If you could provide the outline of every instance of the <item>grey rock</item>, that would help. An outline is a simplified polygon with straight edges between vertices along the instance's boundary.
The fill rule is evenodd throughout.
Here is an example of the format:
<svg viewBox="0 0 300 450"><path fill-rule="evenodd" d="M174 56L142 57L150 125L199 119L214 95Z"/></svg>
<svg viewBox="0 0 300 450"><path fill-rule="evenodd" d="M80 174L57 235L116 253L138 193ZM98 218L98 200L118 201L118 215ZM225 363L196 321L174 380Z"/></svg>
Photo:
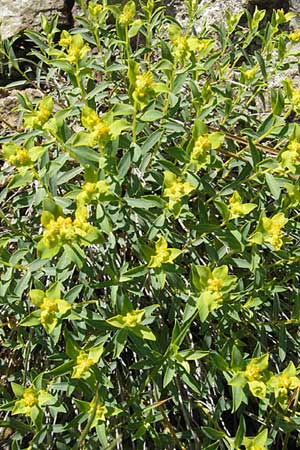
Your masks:
<svg viewBox="0 0 300 450"><path fill-rule="evenodd" d="M226 10L230 11L232 14L236 14L244 10L248 3L248 0L226 0L228 1L217 0L213 1L209 0L200 0L200 5L205 7L200 20L199 27L201 27L204 22L208 25L224 23L226 15L225 17Z"/></svg>
<svg viewBox="0 0 300 450"><path fill-rule="evenodd" d="M38 29L40 25L40 15L43 14L48 18L57 13L60 15L60 23L66 25L70 19L70 12L73 4L73 0L0 0L0 35L2 39L5 39L13 36L28 28Z"/></svg>
<svg viewBox="0 0 300 450"><path fill-rule="evenodd" d="M17 96L19 91L15 89L0 88L0 135L5 131L6 135L10 132L14 132L16 130L20 131L22 127L20 120L20 114L18 111L19 102ZM32 101L37 98L40 98L43 94L39 90L31 88L27 88L21 92L24 96L25 93L31 102Z"/></svg>

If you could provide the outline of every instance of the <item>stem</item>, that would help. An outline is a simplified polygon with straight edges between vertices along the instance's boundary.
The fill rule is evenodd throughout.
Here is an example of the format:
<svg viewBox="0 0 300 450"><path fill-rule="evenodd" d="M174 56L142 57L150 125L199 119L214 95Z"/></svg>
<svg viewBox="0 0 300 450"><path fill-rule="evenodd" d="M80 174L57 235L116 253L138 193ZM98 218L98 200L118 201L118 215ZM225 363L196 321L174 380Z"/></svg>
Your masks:
<svg viewBox="0 0 300 450"><path fill-rule="evenodd" d="M98 29L97 27L94 27L93 32L95 38L98 51L102 60L103 65L105 70L105 74L107 71L107 64L105 56L103 52L102 46L99 38Z"/></svg>
<svg viewBox="0 0 300 450"><path fill-rule="evenodd" d="M87 436L91 428L91 426L95 418L97 410L99 400L98 383L96 386L96 393L94 397L94 403L93 408L90 414L89 415L87 423L85 427L81 433L77 442L72 448L72 450L78 450L82 447Z"/></svg>
<svg viewBox="0 0 300 450"><path fill-rule="evenodd" d="M290 433L291 432L286 432L283 444L282 450L287 450L288 448L288 444Z"/></svg>
<svg viewBox="0 0 300 450"><path fill-rule="evenodd" d="M25 351L24 365L23 384L25 387L27 380L27 376L29 367L30 355L31 348L32 334L32 328L30 328L29 334L29 338L26 344Z"/></svg>
<svg viewBox="0 0 300 450"><path fill-rule="evenodd" d="M86 98L86 94L82 84L81 78L80 77L78 65L76 64L75 76L77 84L78 88L79 87L83 101L86 105L87 103Z"/></svg>
<svg viewBox="0 0 300 450"><path fill-rule="evenodd" d="M137 104L135 100L134 102L134 108L132 120L132 126L133 142L136 143L137 127L137 117L136 119L137 113Z"/></svg>
<svg viewBox="0 0 300 450"><path fill-rule="evenodd" d="M48 196L52 197L52 195L48 188L48 187L44 182L35 168L32 168L32 171L35 177L38 181L44 188L46 191Z"/></svg>
<svg viewBox="0 0 300 450"><path fill-rule="evenodd" d="M126 23L125 30L125 61L129 62L129 53L130 55L129 48L129 43L128 30L128 26Z"/></svg>

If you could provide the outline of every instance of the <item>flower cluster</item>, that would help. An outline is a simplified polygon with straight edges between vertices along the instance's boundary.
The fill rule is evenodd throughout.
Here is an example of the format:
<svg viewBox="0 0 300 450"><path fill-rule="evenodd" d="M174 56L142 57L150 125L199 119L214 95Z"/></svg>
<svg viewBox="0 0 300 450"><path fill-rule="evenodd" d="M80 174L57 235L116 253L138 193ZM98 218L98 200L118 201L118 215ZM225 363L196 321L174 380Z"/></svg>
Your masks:
<svg viewBox="0 0 300 450"><path fill-rule="evenodd" d="M146 105L153 96L155 92L154 89L153 75L149 70L148 72L144 72L136 76L135 83L135 87L133 93L133 98L141 107Z"/></svg>
<svg viewBox="0 0 300 450"><path fill-rule="evenodd" d="M144 315L144 311L142 310L133 310L131 311L126 313L126 315L122 316L120 315L113 318L107 320L107 322L113 325L114 326L121 328L130 328L135 327L141 322Z"/></svg>
<svg viewBox="0 0 300 450"><path fill-rule="evenodd" d="M99 16L103 11L104 9L103 5L99 4L100 3L96 3L92 1L88 3L88 10L90 14L92 17L93 18L97 20Z"/></svg>
<svg viewBox="0 0 300 450"><path fill-rule="evenodd" d="M293 362L289 362L288 366L281 372L277 374L273 374L268 368L269 354L265 354L256 358L252 358L247 364L244 370L238 370L228 383L234 387L238 387L242 389L246 386L248 386L249 390L253 396L262 399L273 396L275 402L280 404L282 407L286 407L288 401L289 391L293 390L300 387L300 379L297 375L297 372Z"/></svg>
<svg viewBox="0 0 300 450"><path fill-rule="evenodd" d="M283 213L276 213L272 218L264 217L262 219L262 223L264 231L264 241L270 243L276 250L280 249L283 243L282 238L283 233L282 229L287 222L288 221L285 217Z"/></svg>
<svg viewBox="0 0 300 450"><path fill-rule="evenodd" d="M155 251L153 255L152 255L148 264L148 267L153 268L158 268L162 266L164 264L171 263L182 253L181 250L174 248L169 248L166 239L162 236L156 241L155 246Z"/></svg>
<svg viewBox="0 0 300 450"><path fill-rule="evenodd" d="M90 50L90 47L85 43L81 34L76 34L72 35L65 30L63 30L59 41L59 45L65 48L67 52L67 56L63 52L59 56L65 59L72 65L77 65L79 61L83 59L87 54Z"/></svg>
<svg viewBox="0 0 300 450"><path fill-rule="evenodd" d="M38 289L34 289L30 291L30 298L32 303L39 308L39 319L41 324L44 328L47 333L51 334L61 320L64 315L71 309L71 305L65 300L61 299L60 290L59 284L55 283L45 292Z"/></svg>
<svg viewBox="0 0 300 450"><path fill-rule="evenodd" d="M133 20L136 13L136 6L134 1L130 1L125 4L122 12L119 17L119 23L124 26L128 26Z"/></svg>
<svg viewBox="0 0 300 450"><path fill-rule="evenodd" d="M284 226L288 221L288 220L283 213L277 213L271 217L262 217L255 231L249 239L249 242L253 244L257 244L261 245L266 242L272 245L277 252L282 247L283 243L282 237L284 232L282 230Z"/></svg>
<svg viewBox="0 0 300 450"><path fill-rule="evenodd" d="M41 221L44 228L43 236L38 245L38 252L43 257L48 257L53 256L58 253L58 252L63 245L68 243L70 244L78 241L80 242L82 238L88 239L88 235L95 231L94 227L87 222L87 210L84 205L80 205L75 212L75 218L73 221L71 217L65 217L61 216L55 217L50 211L44 211L42 215Z"/></svg>
<svg viewBox="0 0 300 450"><path fill-rule="evenodd" d="M21 167L28 166L32 165L32 161L30 157L29 152L27 149L22 146L18 145L14 143L8 143L3 145L2 150L4 158L8 163L17 167Z"/></svg>
<svg viewBox="0 0 300 450"><path fill-rule="evenodd" d="M280 153L279 157L280 161L280 167L284 170L288 169L291 173L297 173L299 172L300 164L300 142L299 142L295 139L293 139L288 145L286 150L281 153Z"/></svg>
<svg viewBox="0 0 300 450"><path fill-rule="evenodd" d="M296 43L300 42L300 31L299 29L295 29L293 32L288 35L289 40L294 43Z"/></svg>
<svg viewBox="0 0 300 450"><path fill-rule="evenodd" d="M88 204L95 200L100 199L109 193L109 183L105 180L100 180L96 182L86 182L82 187L82 192L79 193L76 199L78 205L85 204L83 205Z"/></svg>
<svg viewBox="0 0 300 450"><path fill-rule="evenodd" d="M206 168L210 161L210 153L209 153L212 147L211 142L209 139L209 134L204 134L206 135L200 136L195 140L195 141L194 145L190 154L190 163L196 166L196 170L199 170L203 168Z"/></svg>
<svg viewBox="0 0 300 450"><path fill-rule="evenodd" d="M164 176L164 184L163 197L167 197L169 201L168 202L168 208L172 210L176 204L180 203L183 197L184 197L191 193L195 189L193 185L189 182L183 181L172 172L170 171L165 171Z"/></svg>
<svg viewBox="0 0 300 450"><path fill-rule="evenodd" d="M232 194L232 195L229 200L230 207L229 210L230 214L229 219L234 219L239 217L245 215L249 214L251 211L257 207L257 205L253 203L242 203L240 194L236 191Z"/></svg>
<svg viewBox="0 0 300 450"><path fill-rule="evenodd" d="M49 119L52 113L53 109L53 100L51 96L46 96L40 100L36 107L34 111L27 112L27 110L24 114L24 125L26 129L31 128L42 128L46 123Z"/></svg>
<svg viewBox="0 0 300 450"><path fill-rule="evenodd" d="M78 351L73 370L72 374L72 378L77 378L86 379L90 377L91 373L91 369L99 360L104 350L103 346L99 346L92 348L88 351L82 350Z"/></svg>
<svg viewBox="0 0 300 450"><path fill-rule="evenodd" d="M111 131L109 126L105 120L98 116L95 110L85 105L82 110L81 121L83 126L90 131L90 145L93 146L97 144L103 144L110 140L111 136Z"/></svg>
<svg viewBox="0 0 300 450"><path fill-rule="evenodd" d="M194 36L189 36L182 34L181 29L176 25L171 25L169 28L169 36L172 43L174 47L174 54L177 62L184 63L190 59L192 54L197 54L201 57L203 57L207 51L211 48L214 43L214 41L210 39L199 39Z"/></svg>
<svg viewBox="0 0 300 450"><path fill-rule="evenodd" d="M43 389L37 389L33 384L26 388L15 383L12 383L12 388L17 398L14 403L14 406L12 410L12 415L23 414L32 418L38 414L42 406L53 402L54 397L45 390Z"/></svg>
<svg viewBox="0 0 300 450"><path fill-rule="evenodd" d="M212 270L207 266L194 265L192 268L192 278L193 284L196 290L200 294L197 300L197 304L201 321L205 321L209 313L217 309L221 306L223 300L235 286L236 282L236 276L228 275L228 266L224 265L216 268Z"/></svg>
<svg viewBox="0 0 300 450"><path fill-rule="evenodd" d="M156 340L155 336L152 332L150 328L142 324L143 319L146 312L147 307L146 309L132 309L124 311L123 314L119 314L108 319L105 321L111 326L123 330L127 335L132 333L139 337L143 339L152 340Z"/></svg>

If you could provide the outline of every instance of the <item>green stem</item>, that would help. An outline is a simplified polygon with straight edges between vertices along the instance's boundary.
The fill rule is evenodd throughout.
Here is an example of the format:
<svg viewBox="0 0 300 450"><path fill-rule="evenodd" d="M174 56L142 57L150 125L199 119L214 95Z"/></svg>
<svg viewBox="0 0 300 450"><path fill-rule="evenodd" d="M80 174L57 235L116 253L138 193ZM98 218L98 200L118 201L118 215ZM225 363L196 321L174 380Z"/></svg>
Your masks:
<svg viewBox="0 0 300 450"><path fill-rule="evenodd" d="M288 444L290 433L291 432L286 432L283 444L282 450L287 450L288 448Z"/></svg>
<svg viewBox="0 0 300 450"><path fill-rule="evenodd" d="M130 53L129 48L129 44L128 29L128 25L126 25L125 28L125 61L129 62L129 55Z"/></svg>
<svg viewBox="0 0 300 450"><path fill-rule="evenodd" d="M96 26L93 30L93 32L95 39L97 47L97 49L99 53L102 60L103 66L105 70L105 75L107 72L107 62L105 56L103 52L102 46L99 37L98 29Z"/></svg>
<svg viewBox="0 0 300 450"><path fill-rule="evenodd" d="M135 100L134 103L134 109L132 119L132 132L133 138L132 136L133 143L136 143L137 129L137 104Z"/></svg>
<svg viewBox="0 0 300 450"><path fill-rule="evenodd" d="M81 93L82 99L85 104L87 104L86 98L86 94L83 86L82 81L80 77L78 65L76 63L75 77L76 81Z"/></svg>
<svg viewBox="0 0 300 450"><path fill-rule="evenodd" d="M48 188L48 187L44 182L35 168L32 168L32 173L33 171L34 176L40 183L44 188L46 191L48 196L51 197L52 197L52 195L49 189Z"/></svg>
<svg viewBox="0 0 300 450"><path fill-rule="evenodd" d="M99 400L98 383L96 386L96 393L94 397L94 403L93 408L90 414L89 415L87 423L85 427L81 433L77 442L72 448L72 450L78 450L82 447L89 432L91 428L93 422L96 416Z"/></svg>
<svg viewBox="0 0 300 450"><path fill-rule="evenodd" d="M31 348L32 334L32 328L30 328L29 334L29 338L26 344L25 351L24 365L23 384L25 386L27 382L27 376L29 369L29 364Z"/></svg>

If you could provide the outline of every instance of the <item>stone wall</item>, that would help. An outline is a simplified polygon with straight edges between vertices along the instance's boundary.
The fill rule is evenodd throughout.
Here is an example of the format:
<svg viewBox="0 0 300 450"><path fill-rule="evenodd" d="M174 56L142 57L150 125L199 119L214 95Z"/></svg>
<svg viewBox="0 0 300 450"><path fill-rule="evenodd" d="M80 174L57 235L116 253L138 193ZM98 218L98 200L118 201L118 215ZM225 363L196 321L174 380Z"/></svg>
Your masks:
<svg viewBox="0 0 300 450"><path fill-rule="evenodd" d="M27 28L39 28L40 22L40 14L44 14L48 18L54 14L58 13L60 17L60 22L62 27L70 25L72 20L72 8L75 0L0 0L0 35L2 39L5 39L13 36Z"/></svg>
<svg viewBox="0 0 300 450"><path fill-rule="evenodd" d="M72 11L74 4L74 0L0 0L0 34L3 39L13 36L27 28L38 28L39 26L41 13L49 17L58 12L60 16L60 25L64 27L72 24ZM201 5L208 5L203 14L208 23L216 23L224 18L225 10L229 9L233 12L237 12L244 8L252 9L255 5L261 8L271 9L278 8L282 8L286 10L291 10L300 13L300 0L202 0L198 0ZM170 10L182 12L184 5L183 0L165 0ZM110 0L112 4L121 0Z"/></svg>

